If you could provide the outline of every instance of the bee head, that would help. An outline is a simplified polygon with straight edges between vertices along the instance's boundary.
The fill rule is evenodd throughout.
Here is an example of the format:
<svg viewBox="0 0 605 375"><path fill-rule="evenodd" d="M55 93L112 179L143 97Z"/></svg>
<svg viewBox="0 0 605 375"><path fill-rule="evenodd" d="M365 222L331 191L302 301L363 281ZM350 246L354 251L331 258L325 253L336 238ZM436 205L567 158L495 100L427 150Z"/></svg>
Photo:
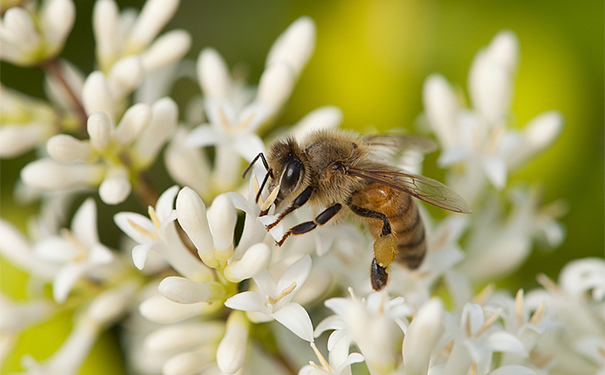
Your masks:
<svg viewBox="0 0 605 375"><path fill-rule="evenodd" d="M306 167L301 156L301 152L296 141L292 138L287 138L282 141L275 143L272 147L269 154L269 163L274 171L275 176L270 184L270 190L279 184L279 193L276 201L276 205L283 201L297 196L296 195L305 184L306 174Z"/></svg>

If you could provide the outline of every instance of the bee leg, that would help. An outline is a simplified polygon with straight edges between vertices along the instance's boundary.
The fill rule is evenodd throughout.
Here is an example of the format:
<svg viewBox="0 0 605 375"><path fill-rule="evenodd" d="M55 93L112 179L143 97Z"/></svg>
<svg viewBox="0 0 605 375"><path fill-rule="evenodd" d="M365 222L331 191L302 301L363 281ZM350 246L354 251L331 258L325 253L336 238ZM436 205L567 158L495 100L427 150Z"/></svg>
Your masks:
<svg viewBox="0 0 605 375"><path fill-rule="evenodd" d="M388 267L394 260L397 253L397 244L391 228L390 222L387 216L381 213L353 205L349 205L350 209L356 214L363 217L378 219L383 221L383 225L380 236L376 240L374 244L374 257L371 269L371 276L373 288L378 291L385 286L388 279Z"/></svg>
<svg viewBox="0 0 605 375"><path fill-rule="evenodd" d="M388 281L388 268L380 266L375 257L372 262L371 269L371 278L372 288L377 291L379 291L385 287Z"/></svg>
<svg viewBox="0 0 605 375"><path fill-rule="evenodd" d="M276 221L266 226L266 229L269 230L276 226L283 218L306 203L309 199L312 193L313 189L309 186L297 197L295 198L293 202L284 212L280 214Z"/></svg>
<svg viewBox="0 0 605 375"><path fill-rule="evenodd" d="M276 242L277 245L280 246L284 243L285 239L292 235L298 235L303 234L309 232L317 227L326 223L338 213L342 207L342 205L338 203L329 207L323 211L312 221L304 222L293 227L288 230L284 235L281 240Z"/></svg>

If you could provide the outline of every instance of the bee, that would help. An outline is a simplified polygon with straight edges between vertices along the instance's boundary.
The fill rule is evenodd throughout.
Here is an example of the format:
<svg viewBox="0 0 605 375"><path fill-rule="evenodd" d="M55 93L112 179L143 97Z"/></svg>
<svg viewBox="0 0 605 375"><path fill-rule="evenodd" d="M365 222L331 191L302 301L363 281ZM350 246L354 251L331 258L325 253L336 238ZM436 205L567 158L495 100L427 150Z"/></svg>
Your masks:
<svg viewBox="0 0 605 375"><path fill-rule="evenodd" d="M373 247L374 255L370 270L371 283L374 290L382 290L388 282L389 267L394 261L402 263L410 269L415 269L420 266L427 252L427 243L425 229L418 206L413 197L442 208L459 213L471 213L471 209L462 197L446 186L435 180L406 172L392 165L385 156L409 147L425 152L433 151L434 143L427 139L411 136L374 135L361 136L351 132L322 130L311 133L300 142L290 136L276 141L271 145L267 158L260 152L246 170L244 176L260 157L267 171L257 195L258 200L267 182L270 191L278 191L274 203L280 213L275 221L267 226L267 231L274 227L288 215L305 204L324 209L313 220L301 223L287 230L282 239L276 242L280 247L290 235L301 235L327 223L351 215L358 217L375 240Z"/></svg>

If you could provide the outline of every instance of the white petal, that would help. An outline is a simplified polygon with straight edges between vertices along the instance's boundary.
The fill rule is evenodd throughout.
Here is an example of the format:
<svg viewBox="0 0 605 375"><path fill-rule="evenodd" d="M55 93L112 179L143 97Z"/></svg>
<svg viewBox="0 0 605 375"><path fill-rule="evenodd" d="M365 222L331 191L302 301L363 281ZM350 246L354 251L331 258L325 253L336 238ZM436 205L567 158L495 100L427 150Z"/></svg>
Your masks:
<svg viewBox="0 0 605 375"><path fill-rule="evenodd" d="M149 218L137 213L127 212L120 212L114 216L114 221L119 228L131 238L139 243L145 243L157 240L157 231L154 225ZM133 223L137 226L143 228L148 234L153 234L156 238L151 237L147 234L141 232L134 227L131 223Z"/></svg>
<svg viewBox="0 0 605 375"><path fill-rule="evenodd" d="M312 263L310 255L306 255L298 260L289 267L283 274L280 279L277 283L277 291L278 293L288 287L293 283L296 283L296 287L289 295L284 298L288 302L296 292L300 288L307 278L311 269Z"/></svg>
<svg viewBox="0 0 605 375"><path fill-rule="evenodd" d="M506 185L507 173L507 168L506 164L504 160L498 157L494 157L485 159L483 164L485 172L488 178L494 186L498 189L502 189Z"/></svg>
<svg viewBox="0 0 605 375"><path fill-rule="evenodd" d="M97 228L97 215L96 204L93 198L88 198L78 209L74 215L71 226L72 233L87 247L90 247L99 242Z"/></svg>
<svg viewBox="0 0 605 375"><path fill-rule="evenodd" d="M234 146L237 151L246 161L250 162L260 153L265 152L265 148L264 144L262 140L257 134L252 133L244 137L238 138L234 145Z"/></svg>
<svg viewBox="0 0 605 375"><path fill-rule="evenodd" d="M508 366L503 366L496 369L488 375L537 375L538 373L532 369L524 366L518 365L506 365Z"/></svg>
<svg viewBox="0 0 605 375"><path fill-rule="evenodd" d="M461 321L460 326L465 327L470 326L470 332L473 334L477 332L483 325L485 320L484 313L483 309L481 305L471 303L467 303L464 307L461 316Z"/></svg>
<svg viewBox="0 0 605 375"><path fill-rule="evenodd" d="M356 363L362 362L364 361L364 357L359 353L353 353L349 354L346 360L336 368L336 374L341 374L348 366L349 368L351 364Z"/></svg>
<svg viewBox="0 0 605 375"><path fill-rule="evenodd" d="M329 330L341 330L347 327L341 316L336 315L332 315L327 317L320 322L315 329L314 335L317 337L321 335L324 331Z"/></svg>
<svg viewBox="0 0 605 375"><path fill-rule="evenodd" d="M78 253L77 249L68 241L63 238L57 236L53 236L42 240L35 245L33 252L37 257L43 260L54 263L66 263L72 260Z"/></svg>
<svg viewBox="0 0 605 375"><path fill-rule="evenodd" d="M248 248L241 259L230 263L224 270L225 277L232 282L238 282L255 276L267 267L271 259L272 252L268 245L264 243L259 243Z"/></svg>
<svg viewBox="0 0 605 375"><path fill-rule="evenodd" d="M179 187L175 185L171 187L162 193L159 198L156 204L155 210L158 217L163 224L169 217L173 212L175 199L179 191Z"/></svg>
<svg viewBox="0 0 605 375"><path fill-rule="evenodd" d="M113 252L105 246L101 244L96 244L89 249L88 262L95 265L101 265L110 263L114 258Z"/></svg>
<svg viewBox="0 0 605 375"><path fill-rule="evenodd" d="M524 357L526 357L528 354L524 347L522 342L514 335L504 331L499 331L491 334L488 338L487 342L490 349L496 352L508 352L515 353Z"/></svg>
<svg viewBox="0 0 605 375"><path fill-rule="evenodd" d="M192 281L182 277L173 276L163 279L158 288L160 293L170 300L179 303L188 304L208 301L207 300L211 295L211 289L204 283Z"/></svg>
<svg viewBox="0 0 605 375"><path fill-rule="evenodd" d="M429 123L444 149L448 150L456 144L458 138L457 133L456 120L459 109L459 104L454 90L446 79L442 75L434 74L428 77L425 81L422 92L425 111Z"/></svg>
<svg viewBox="0 0 605 375"><path fill-rule="evenodd" d="M235 295L231 297L225 301L225 306L235 310L250 311L265 313L267 312L267 308L265 305L265 300L259 293L251 291L247 291Z"/></svg>
<svg viewBox="0 0 605 375"><path fill-rule="evenodd" d="M222 373L232 374L239 370L244 364L246 356L247 350L249 327L249 323L243 313L235 311L231 313L227 321L227 329L225 335L219 344L216 354L216 358L217 364Z"/></svg>
<svg viewBox="0 0 605 375"><path fill-rule="evenodd" d="M420 374L428 371L431 354L435 348L442 332L443 304L440 299L434 298L423 304L408 328L403 343L403 355L406 371Z"/></svg>
<svg viewBox="0 0 605 375"><path fill-rule="evenodd" d="M59 303L63 303L67 298L72 288L75 283L81 276L86 270L86 265L81 263L75 264L70 264L60 270L55 279L53 283L53 297L55 301Z"/></svg>
<svg viewBox="0 0 605 375"><path fill-rule="evenodd" d="M134 265L140 270L144 269L146 259L150 249L155 243L151 242L153 243L142 244L135 246L132 251L132 256Z"/></svg>
<svg viewBox="0 0 605 375"><path fill-rule="evenodd" d="M201 147L205 147L213 145L218 142L218 138L215 132L211 126L207 125L200 125L193 129L189 134L187 138L186 144L189 146Z"/></svg>
<svg viewBox="0 0 605 375"><path fill-rule="evenodd" d="M274 296L274 295L280 293L275 290L277 285L273 277L268 270L262 271L253 278L259 290L262 295Z"/></svg>
<svg viewBox="0 0 605 375"><path fill-rule="evenodd" d="M312 342L313 340L313 327L309 316L307 312L300 304L294 303L289 303L277 311L272 314L275 319L298 336L307 341Z"/></svg>

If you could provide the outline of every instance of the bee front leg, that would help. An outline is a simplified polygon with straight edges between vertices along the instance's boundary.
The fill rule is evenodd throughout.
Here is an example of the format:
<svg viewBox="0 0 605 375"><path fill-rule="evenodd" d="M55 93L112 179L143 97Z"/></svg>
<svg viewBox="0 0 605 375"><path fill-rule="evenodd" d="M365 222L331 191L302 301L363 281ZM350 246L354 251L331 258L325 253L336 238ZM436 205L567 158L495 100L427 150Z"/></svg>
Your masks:
<svg viewBox="0 0 605 375"><path fill-rule="evenodd" d="M349 207L353 213L363 217L378 219L383 221L383 225L380 236L376 240L374 244L374 258L371 267L371 276L372 286L374 290L380 290L386 286L388 279L389 266L394 260L397 253L397 246L394 235L391 228L390 222L387 216L381 213L350 204Z"/></svg>
<svg viewBox="0 0 605 375"><path fill-rule="evenodd" d="M277 246L282 246L285 240L291 235L298 235L303 234L309 232L317 227L326 223L338 213L342 207L342 205L338 203L334 205L329 207L323 211L312 221L304 222L293 227L288 230L284 235L281 240L276 242Z"/></svg>
<svg viewBox="0 0 605 375"><path fill-rule="evenodd" d="M266 226L266 229L269 230L273 228L282 221L283 218L295 210L302 206L308 201L311 196L313 189L310 185L300 194L296 197L292 203L284 212L280 214L276 221Z"/></svg>

